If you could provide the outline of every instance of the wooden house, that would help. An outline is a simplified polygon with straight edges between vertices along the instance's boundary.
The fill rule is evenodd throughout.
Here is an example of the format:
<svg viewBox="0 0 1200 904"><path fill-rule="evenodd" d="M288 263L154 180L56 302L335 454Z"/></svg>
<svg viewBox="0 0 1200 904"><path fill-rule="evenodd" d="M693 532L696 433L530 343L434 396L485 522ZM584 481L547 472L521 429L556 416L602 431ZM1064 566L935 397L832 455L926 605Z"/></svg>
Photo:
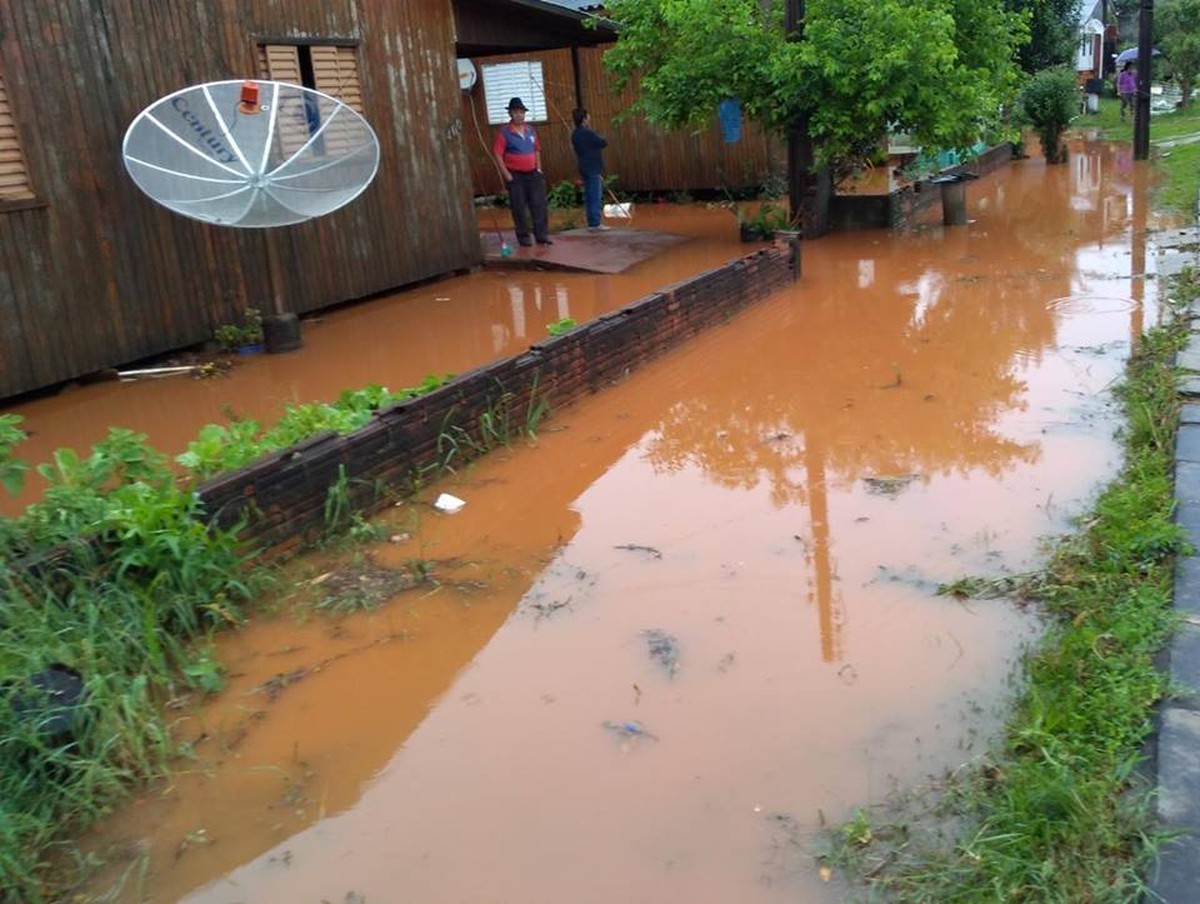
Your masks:
<svg viewBox="0 0 1200 904"><path fill-rule="evenodd" d="M579 0L197 0L182 4L159 0L26 0L0 4L0 400L206 341L221 324L239 322L248 306L270 312L274 301L298 315L476 266L483 260L472 198L502 191L489 151L495 108L519 91L504 79L523 69L527 94L536 70L542 134L550 184L576 177L568 124L573 106L588 105L597 128L609 138L608 167L630 191L712 188L753 182L771 167L769 141L749 127L738 144L725 145L716 124L703 135L671 134L636 119L614 123L633 95L613 93L600 61L611 30L584 28L583 20L596 5ZM148 104L189 84L249 77L296 82L341 98L367 117L381 142L381 166L371 186L349 206L314 221L268 230L215 227L172 214L140 193L124 169L120 149L126 127Z"/></svg>
<svg viewBox="0 0 1200 904"><path fill-rule="evenodd" d="M758 184L772 173L782 176L784 147L781 139L772 139L751 123L744 123L738 141L727 142L714 108L711 125L699 132L665 130L637 116L618 119L636 99L636 84L618 92L601 59L616 35L603 29L586 31L551 48L495 40L498 23L477 32L491 36L487 45L469 39L469 19L490 9L496 13L505 5L499 0L472 0L469 16L467 0L460 0L460 53L464 54L463 117L466 124L472 181L476 195L496 195L505 189L490 154L490 139L498 125L508 120L504 108L510 96L521 96L530 109L526 119L537 126L543 149L543 164L550 184L577 179L577 173L570 141L572 109L579 106L589 109L593 128L610 142L604 156L608 172L616 176L621 189L640 192L715 190ZM600 10L603 5L583 0L549 0L537 6L559 6L562 16L579 21Z"/></svg>
<svg viewBox="0 0 1200 904"><path fill-rule="evenodd" d="M190 0L24 0L0 4L0 399L205 341L221 323L239 322L247 306L269 311L276 294L287 311L300 314L475 266L482 261L456 59L460 27L475 50L563 46L581 27L568 10L532 0ZM381 142L381 161L375 181L352 204L318 220L267 230L214 227L173 214L142 195L124 169L120 150L125 130L139 111L167 94L199 82L262 76L304 84L347 101L368 119Z"/></svg>

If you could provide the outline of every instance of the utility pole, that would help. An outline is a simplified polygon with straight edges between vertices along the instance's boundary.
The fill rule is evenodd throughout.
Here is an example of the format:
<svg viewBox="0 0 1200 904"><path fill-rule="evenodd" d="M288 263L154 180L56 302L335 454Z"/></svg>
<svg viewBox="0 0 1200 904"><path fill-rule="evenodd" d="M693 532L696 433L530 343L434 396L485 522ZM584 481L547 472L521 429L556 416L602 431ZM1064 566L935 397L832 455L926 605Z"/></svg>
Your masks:
<svg viewBox="0 0 1200 904"><path fill-rule="evenodd" d="M1145 160L1149 158L1150 94L1151 80L1153 20L1154 0L1142 0L1139 19L1138 52L1137 64L1138 84L1135 107L1133 143L1135 160Z"/></svg>
<svg viewBox="0 0 1200 904"><path fill-rule="evenodd" d="M1107 77L1109 69L1110 52L1109 29L1109 0L1102 0L1101 14L1103 31L1101 37L1101 58L1095 75L1102 79Z"/></svg>

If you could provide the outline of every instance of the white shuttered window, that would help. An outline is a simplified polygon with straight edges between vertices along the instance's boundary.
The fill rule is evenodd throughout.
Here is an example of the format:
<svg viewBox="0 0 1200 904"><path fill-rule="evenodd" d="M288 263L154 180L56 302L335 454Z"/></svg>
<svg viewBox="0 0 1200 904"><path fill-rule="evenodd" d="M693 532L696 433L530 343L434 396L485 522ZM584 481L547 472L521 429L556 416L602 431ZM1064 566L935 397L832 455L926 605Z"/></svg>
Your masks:
<svg viewBox="0 0 1200 904"><path fill-rule="evenodd" d="M493 125L509 122L507 104L511 98L519 96L528 109L526 122L548 122L545 88L541 61L520 61L509 63L485 64L481 67L487 111L488 123Z"/></svg>

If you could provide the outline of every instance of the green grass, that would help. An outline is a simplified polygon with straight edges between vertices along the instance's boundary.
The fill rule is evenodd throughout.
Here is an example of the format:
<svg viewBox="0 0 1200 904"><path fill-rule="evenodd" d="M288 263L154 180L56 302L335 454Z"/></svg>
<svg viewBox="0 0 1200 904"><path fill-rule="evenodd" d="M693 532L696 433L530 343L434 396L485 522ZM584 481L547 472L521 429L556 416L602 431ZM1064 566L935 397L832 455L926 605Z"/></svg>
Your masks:
<svg viewBox="0 0 1200 904"><path fill-rule="evenodd" d="M85 459L63 450L39 470L50 483L42 499L17 519L0 519L0 560L18 567L0 568L0 902L30 904L45 900L47 886L69 884L64 858L49 864L70 834L106 814L135 784L161 772L178 752L171 738L163 706L167 701L220 688L220 675L206 644L212 630L240 619L243 605L254 595L259 580L250 574L235 532L210 529L203 524L194 494L179 486L164 457L148 447L143 437L115 428ZM58 662L80 673L85 687L70 736L47 731L57 709L30 684L30 677Z"/></svg>
<svg viewBox="0 0 1200 904"><path fill-rule="evenodd" d="M826 860L859 881L869 899L951 904L973 902L1131 902L1143 893L1143 877L1160 841L1148 784L1139 773L1156 703L1171 690L1154 663L1177 621L1171 605L1174 558L1187 549L1182 532L1173 522L1173 458L1179 406L1174 355L1187 342L1189 324L1181 306L1200 296L1200 281L1187 272L1169 287L1180 310L1142 338L1118 393L1126 412L1124 467L1071 537L1060 540L1044 571L1007 584L967 580L945 589L955 593L1008 591L1043 608L1049 628L1040 648L1026 660L1021 692L999 748L936 788L911 796L871 821L862 811L832 834Z"/></svg>
<svg viewBox="0 0 1200 904"><path fill-rule="evenodd" d="M1171 148L1162 148L1155 146L1160 142L1200 133L1200 97L1188 108L1152 116L1150 125L1151 157L1160 176L1160 181L1153 194L1153 203L1158 209L1190 215L1195 211L1200 164L1200 142ZM1102 138L1117 141L1133 141L1133 124L1130 116L1122 123L1119 118L1119 102L1114 98L1102 97L1099 113L1082 115L1073 120L1073 128L1099 129Z"/></svg>

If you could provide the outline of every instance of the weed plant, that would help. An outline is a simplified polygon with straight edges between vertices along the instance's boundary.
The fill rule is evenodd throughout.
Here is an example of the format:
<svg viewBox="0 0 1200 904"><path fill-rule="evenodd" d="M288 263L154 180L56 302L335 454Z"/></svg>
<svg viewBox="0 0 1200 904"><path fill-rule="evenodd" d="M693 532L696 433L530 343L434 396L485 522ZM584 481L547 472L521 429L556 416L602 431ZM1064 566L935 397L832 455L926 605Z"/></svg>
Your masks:
<svg viewBox="0 0 1200 904"><path fill-rule="evenodd" d="M1124 468L1080 524L1080 532L1058 543L1045 570L1018 582L1023 596L1043 608L1050 626L1042 644L1025 664L1025 681L1001 748L927 797L928 809L919 820L901 818L872 827L861 812L837 832L832 859L869 884L873 897L918 902L1127 902L1141 899L1145 871L1158 844L1149 788L1138 770L1152 726L1153 707L1170 689L1154 662L1175 624L1171 606L1173 561L1187 546L1173 518L1173 454L1179 414L1174 356L1187 340L1188 323L1182 314L1148 332L1139 343L1118 393L1126 413ZM1200 285L1189 273L1171 287L1175 297L1196 298Z"/></svg>
<svg viewBox="0 0 1200 904"><path fill-rule="evenodd" d="M210 424L200 429L197 437L175 461L201 480L246 465L267 453L285 448L325 431L348 434L365 425L374 411L390 403L418 397L437 389L453 378L452 374L434 375L426 377L419 385L394 392L376 384L359 389L343 391L333 403L310 403L286 406L282 417L273 427L266 429L256 420L233 418L228 425Z"/></svg>
<svg viewBox="0 0 1200 904"><path fill-rule="evenodd" d="M16 518L0 521L0 580L0 902L34 904L44 899L49 859L64 837L104 815L129 787L161 771L176 751L164 716L163 703L192 691L218 688L220 675L203 642L215 627L239 621L244 604L256 591L235 532L205 527L196 497L178 484L165 458L130 431L115 429L85 458L63 449L38 469L49 485L42 499ZM39 690L32 679L51 666L70 669L83 682L79 699L68 706ZM20 488L12 448L23 435L11 415L2 424L0 468L10 489Z"/></svg>

